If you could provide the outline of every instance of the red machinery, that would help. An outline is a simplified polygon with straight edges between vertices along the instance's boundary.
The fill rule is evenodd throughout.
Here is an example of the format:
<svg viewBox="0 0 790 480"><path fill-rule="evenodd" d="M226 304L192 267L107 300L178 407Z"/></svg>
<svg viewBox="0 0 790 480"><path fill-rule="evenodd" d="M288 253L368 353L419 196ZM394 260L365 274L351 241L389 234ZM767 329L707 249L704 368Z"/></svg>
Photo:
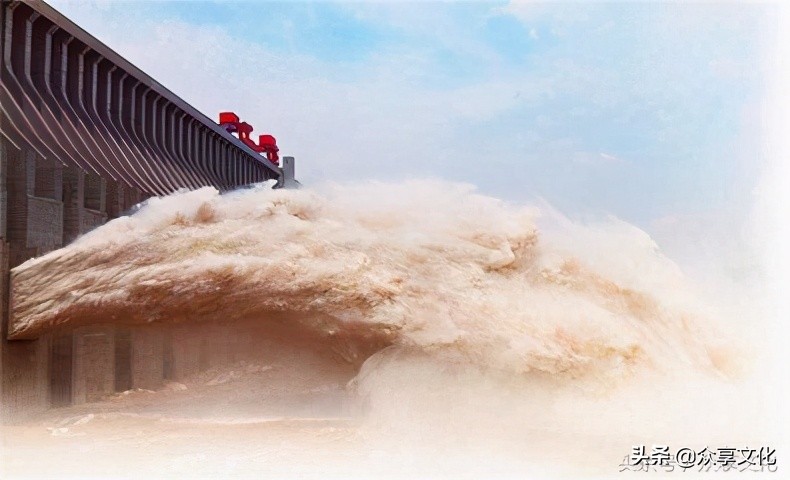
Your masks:
<svg viewBox="0 0 790 480"><path fill-rule="evenodd" d="M278 155L279 149L276 144L276 139L271 135L265 134L259 136L258 145L253 141L249 137L254 127L246 122L240 122L238 115L232 112L221 112L219 115L219 125L224 128L230 133L236 133L239 139L256 152L265 154L267 159L275 165L279 165L279 157Z"/></svg>

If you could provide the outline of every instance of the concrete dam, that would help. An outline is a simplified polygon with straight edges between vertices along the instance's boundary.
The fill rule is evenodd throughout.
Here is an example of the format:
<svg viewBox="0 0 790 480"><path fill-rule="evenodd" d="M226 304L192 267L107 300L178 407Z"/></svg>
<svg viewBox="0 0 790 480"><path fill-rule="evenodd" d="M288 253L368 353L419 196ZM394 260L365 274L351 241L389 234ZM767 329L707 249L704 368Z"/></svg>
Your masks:
<svg viewBox="0 0 790 480"><path fill-rule="evenodd" d="M780 319L769 297L779 292L735 240L758 241L730 208L700 212L708 185L719 195L733 163L718 155L736 144L751 145L752 126L710 150L723 116L757 104L736 94L725 105L709 75L723 65L708 60L749 38L726 27L764 26L745 9L675 5L544 5L437 3L278 2L124 3L60 0L0 0L0 479L213 479L613 478L626 472L776 471L784 452L782 378ZM232 109L267 113L279 132L290 131L306 154L283 151L269 132L257 132ZM689 96L704 121L706 104L720 114L710 121L679 124L665 114ZM281 153L324 159L305 189L294 179L294 159ZM677 144L648 120L655 116L690 138ZM138 64L209 114L203 114L123 57ZM684 75L678 46L697 45ZM685 155L702 144L721 164ZM667 89L635 96L649 79ZM656 216L673 196L672 216ZM711 168L706 184L689 180ZM635 224L622 217L626 211L644 219ZM662 82L667 73L689 82ZM755 186L745 176L735 189Z"/></svg>
<svg viewBox="0 0 790 480"><path fill-rule="evenodd" d="M11 269L30 259L64 246L91 229L120 216L149 197L208 186L224 191L272 179L283 185L293 184L293 157L284 157L282 167L261 154L240 130L235 137L225 125L220 126L42 1L3 1L0 10L0 260L2 303L2 340L0 344L0 392L3 420L20 419L48 408L96 400L106 394L136 388L154 388L168 378L178 378L232 355L233 348L212 342L195 327L158 330L97 324L55 333L8 338L14 324Z"/></svg>

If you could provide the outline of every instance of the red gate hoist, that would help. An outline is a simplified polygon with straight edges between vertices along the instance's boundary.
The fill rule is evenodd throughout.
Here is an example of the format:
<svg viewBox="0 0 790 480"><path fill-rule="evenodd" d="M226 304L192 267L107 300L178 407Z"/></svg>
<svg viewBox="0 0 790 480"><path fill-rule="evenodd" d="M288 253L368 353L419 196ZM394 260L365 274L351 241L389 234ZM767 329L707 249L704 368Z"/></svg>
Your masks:
<svg viewBox="0 0 790 480"><path fill-rule="evenodd" d="M275 165L279 165L279 157L278 155L279 149L276 144L276 138L268 134L260 135L257 144L249 138L254 127L246 122L241 122L236 114L232 112L221 112L219 115L219 125L224 128L230 133L236 133L239 139L253 150L259 153L265 154L266 158Z"/></svg>

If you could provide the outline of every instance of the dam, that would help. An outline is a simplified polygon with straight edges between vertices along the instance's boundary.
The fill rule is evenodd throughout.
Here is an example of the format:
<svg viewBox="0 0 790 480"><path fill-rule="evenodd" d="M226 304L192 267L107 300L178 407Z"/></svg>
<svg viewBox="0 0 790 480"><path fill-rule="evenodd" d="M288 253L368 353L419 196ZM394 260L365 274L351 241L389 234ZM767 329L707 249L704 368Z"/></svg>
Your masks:
<svg viewBox="0 0 790 480"><path fill-rule="evenodd" d="M193 329L178 328L165 332L142 328L122 328L103 323L34 336L8 338L14 324L11 270L26 261L67 245L81 235L128 212L147 198L208 186L224 191L272 179L285 187L293 183L294 158L285 156L280 167L201 113L44 2L3 0L0 9L0 248L2 331L0 346L0 408L4 422L21 419L53 407L96 400L109 393L138 388L154 388L168 378L176 378L212 364L216 356L228 355L228 346L215 345ZM191 337L176 343L184 348L173 348L172 335Z"/></svg>
<svg viewBox="0 0 790 480"><path fill-rule="evenodd" d="M454 68L420 86L407 83L437 69L444 55L415 62L423 46L447 47L447 27L479 42L517 18L498 4L435 4L429 9L454 21L445 24L414 5L327 3L104 3L46 0L209 114L208 118L40 1L0 1L0 166L2 293L0 478L233 478L360 478L613 478L627 471L706 473L717 469L760 472L775 472L784 448L780 357L769 352L783 338L766 292L775 286L749 274L737 280L720 270L745 266L690 230L705 186L724 192L719 162L706 183L693 184L694 198L678 194L676 216L651 226L619 218L627 209L652 218L659 203L654 191L623 180L638 172L636 161L650 164L649 182L665 193L680 185L663 174L704 166L678 151L655 163L641 157L655 141L675 150L642 116L681 103L694 93L702 120L729 117L706 76L708 55L752 37L721 27L748 24L748 11L667 6L605 6L606 29L596 6L580 8L589 17L550 42L548 29L506 31L507 47L528 45L516 71L469 51L460 58L474 66L472 78ZM680 45L697 45L683 91L635 110L632 80L646 80L643 60L658 56L674 75ZM298 139L302 158L323 158L308 188L271 188L293 186L293 163L271 135L252 135L249 111L273 113L277 133ZM427 20L414 25L426 34L379 43L365 35L352 63L326 56L326 47L348 51L347 35L337 36L340 18L391 33L408 19ZM586 157L554 150L557 141L579 130L574 115L585 109L596 125ZM692 138L678 147L700 146L719 122L671 123ZM565 53L582 62L614 61L620 82L602 70L566 70ZM617 114L599 101L614 92L627 94L626 108ZM534 98L535 87L557 93L569 87L585 98ZM555 130L531 114L534 101L557 121ZM568 7L548 5L540 17L547 26ZM634 149L627 157L607 142L622 135ZM557 198L545 197L529 177L557 187ZM732 211L723 209L722 233L733 239ZM691 250L677 259L667 234ZM693 269L711 255L709 276ZM393 6L411 17L383 18ZM706 116L705 97L720 116ZM485 20L469 22L470 7ZM734 89L736 105L749 105ZM531 54L542 43L550 52ZM439 86L442 77L460 84Z"/></svg>

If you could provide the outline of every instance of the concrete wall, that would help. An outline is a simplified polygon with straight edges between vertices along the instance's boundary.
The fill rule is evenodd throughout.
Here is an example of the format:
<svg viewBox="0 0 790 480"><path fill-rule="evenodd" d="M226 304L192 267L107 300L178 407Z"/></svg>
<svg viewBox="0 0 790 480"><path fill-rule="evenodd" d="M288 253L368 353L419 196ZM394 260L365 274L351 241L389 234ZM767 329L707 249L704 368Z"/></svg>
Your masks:
<svg viewBox="0 0 790 480"><path fill-rule="evenodd" d="M190 325L178 325L173 327L170 333L169 343L171 368L170 368L169 377L176 380L186 378L204 369L208 368L209 364L205 343L205 339L196 331L197 329Z"/></svg>
<svg viewBox="0 0 790 480"><path fill-rule="evenodd" d="M63 202L47 198L28 197L27 241L27 245L32 246L38 252L45 252L60 248L63 244Z"/></svg>
<svg viewBox="0 0 790 480"><path fill-rule="evenodd" d="M77 329L73 334L74 347L73 354L72 395L72 402L76 404L97 401L115 391L115 337L113 327L109 326L93 326Z"/></svg>
<svg viewBox="0 0 790 480"><path fill-rule="evenodd" d="M202 371L241 359L246 351L255 351L251 336L239 328L206 324L131 327L110 325L89 326L70 331L53 332L33 341L7 341L9 276L10 269L33 257L63 246L94 227L119 216L146 197L141 192L116 181L89 175L79 169L44 160L31 151L18 150L0 135L0 284L2 323L0 343L0 420L5 423L26 419L49 408L100 400L105 396L130 389L156 389L169 380L183 380Z"/></svg>
<svg viewBox="0 0 790 480"><path fill-rule="evenodd" d="M131 388L155 389L162 385L164 378L164 346L165 336L163 330L149 327L138 327L131 330Z"/></svg>
<svg viewBox="0 0 790 480"><path fill-rule="evenodd" d="M145 198L141 192L113 180L87 174L77 168L65 166L56 160L40 158L34 151L18 149L0 135L0 281L2 324L0 344L0 418L4 420L22 419L55 405L74 402L92 401L115 390L115 335L113 327L92 327L71 332L60 332L31 341L7 341L9 270L29 259L61 247L93 228L121 215L132 206ZM134 341L139 342L130 358L133 383L148 388L162 381L162 344L147 334L134 334Z"/></svg>
<svg viewBox="0 0 790 480"><path fill-rule="evenodd" d="M0 416L19 418L62 402L64 395L85 401L106 390L107 372L98 373L91 367L94 355L107 356L106 348L114 350L113 389L129 384L152 385L160 375L151 359L159 355L158 340L137 334L61 332L30 342L7 342L9 268L69 243L88 230L118 216L145 197L140 191L117 182L114 176L123 175L148 192L169 192L180 187L194 188L206 184L229 188L281 177L279 169L262 161L254 152L142 72L42 2L10 2L0 1L0 16L5 17L13 6L13 22L0 21L0 50L9 55L0 64L0 73L9 90L0 114L0 162L0 312L3 316L0 331ZM82 96L71 82L61 86L62 80L100 66L113 65L124 75L112 75L107 82L94 82L99 99L112 97L111 92L153 89L159 101L153 103L154 113L131 121L125 100L97 105L105 113L121 119L110 129L97 115L76 115L82 108ZM53 62L71 40L86 47L82 62ZM210 364L208 351L217 352L221 359L233 354L224 346L204 338L201 342L200 365ZM176 367L177 356L164 340L162 375L187 369L183 360ZM160 135L194 139L189 162L172 162L184 154L182 142L159 142ZM219 180L200 165L219 165L224 171ZM141 151L159 165L153 173L140 160ZM45 87L64 87L64 95L54 95ZM120 144L131 161L125 161L116 155ZM51 28L57 27L68 35L50 36ZM75 359L71 368L60 368L69 356ZM89 173L63 164L89 166ZM293 161L284 159L290 174ZM194 355L189 346L184 352L187 357ZM21 145L38 147L40 154ZM88 148L92 154L78 157ZM73 384L64 380L74 376Z"/></svg>

